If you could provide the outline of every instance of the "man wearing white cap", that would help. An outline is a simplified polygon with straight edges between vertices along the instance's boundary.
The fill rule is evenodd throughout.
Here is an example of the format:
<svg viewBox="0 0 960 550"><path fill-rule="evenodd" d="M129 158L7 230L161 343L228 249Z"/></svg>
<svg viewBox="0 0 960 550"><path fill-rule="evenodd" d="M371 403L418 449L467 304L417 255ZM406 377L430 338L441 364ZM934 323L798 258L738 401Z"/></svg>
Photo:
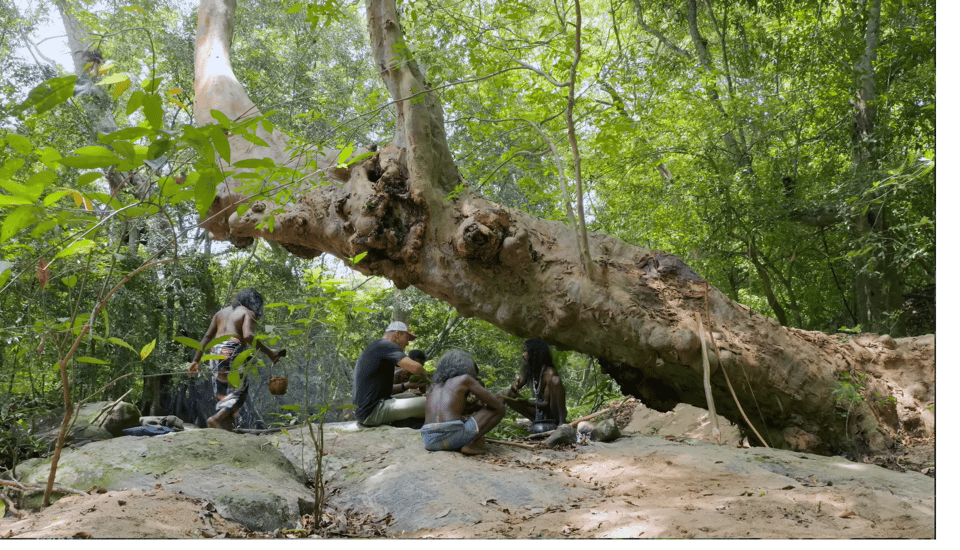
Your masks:
<svg viewBox="0 0 960 550"><path fill-rule="evenodd" d="M365 426L376 426L410 418L423 418L425 414L426 398L422 396L399 399L390 396L411 389L422 389L427 385L423 383L407 383L393 384L395 367L399 367L414 374L426 377L427 373L421 364L409 358L404 352L408 344L417 338L402 321L394 321L388 325L382 338L371 342L364 350L356 362L354 381L354 396L353 403L357 408L355 412L358 422Z"/></svg>

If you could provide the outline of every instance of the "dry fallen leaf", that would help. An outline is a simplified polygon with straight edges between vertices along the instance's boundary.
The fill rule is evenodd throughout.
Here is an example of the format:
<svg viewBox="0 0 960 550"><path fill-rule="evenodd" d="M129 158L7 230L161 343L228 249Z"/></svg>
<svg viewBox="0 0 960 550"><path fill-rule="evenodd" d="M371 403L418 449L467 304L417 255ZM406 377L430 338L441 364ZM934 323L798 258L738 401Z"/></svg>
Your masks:
<svg viewBox="0 0 960 550"><path fill-rule="evenodd" d="M38 270L37 275L41 290L42 290L49 281L49 269L45 261L41 258L38 262Z"/></svg>

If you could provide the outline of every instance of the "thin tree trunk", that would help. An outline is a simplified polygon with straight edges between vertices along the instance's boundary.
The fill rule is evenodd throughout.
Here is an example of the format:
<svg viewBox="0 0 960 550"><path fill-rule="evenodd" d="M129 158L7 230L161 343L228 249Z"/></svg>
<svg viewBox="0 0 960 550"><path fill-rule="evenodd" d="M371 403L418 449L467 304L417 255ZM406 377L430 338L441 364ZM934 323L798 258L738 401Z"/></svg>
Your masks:
<svg viewBox="0 0 960 550"><path fill-rule="evenodd" d="M855 280L857 316L865 332L889 332L896 335L902 334L904 325L902 318L894 320L884 318L883 313L902 309L902 285L894 258L895 252L885 236L890 227L890 213L883 203L871 205L854 219L853 231L862 240L870 239L876 252L859 256L855 265L857 271ZM863 200L871 201L879 197L870 190L874 181L878 178L877 138L875 134L877 89L875 66L879 44L881 9L881 0L867 0L865 7L867 11L864 41L864 52L854 69L856 80L856 92L852 103L855 107L853 141L853 179L859 183L859 189L864 190Z"/></svg>

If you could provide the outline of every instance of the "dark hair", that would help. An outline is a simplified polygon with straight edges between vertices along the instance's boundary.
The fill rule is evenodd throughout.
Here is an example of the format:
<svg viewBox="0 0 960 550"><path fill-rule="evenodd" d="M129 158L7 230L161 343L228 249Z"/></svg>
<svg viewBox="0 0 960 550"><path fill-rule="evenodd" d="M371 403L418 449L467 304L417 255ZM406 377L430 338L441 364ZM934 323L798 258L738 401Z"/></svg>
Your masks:
<svg viewBox="0 0 960 550"><path fill-rule="evenodd" d="M530 384L538 383L543 367L546 366L555 369L549 345L541 339L537 338L529 339L524 342L524 350L527 351L527 358L523 365L524 373Z"/></svg>
<svg viewBox="0 0 960 550"><path fill-rule="evenodd" d="M438 360L436 369L434 373L432 382L437 386L441 385L451 378L465 374L477 378L478 376L478 367L470 354L460 350L451 350L446 353Z"/></svg>
<svg viewBox="0 0 960 550"><path fill-rule="evenodd" d="M409 358L413 360L422 364L426 363L426 356L424 351L417 349L408 352L407 354Z"/></svg>
<svg viewBox="0 0 960 550"><path fill-rule="evenodd" d="M252 288L248 288L238 292L231 305L234 307L242 306L247 308L253 312L255 320L262 318L264 305L263 302L263 298L258 291Z"/></svg>

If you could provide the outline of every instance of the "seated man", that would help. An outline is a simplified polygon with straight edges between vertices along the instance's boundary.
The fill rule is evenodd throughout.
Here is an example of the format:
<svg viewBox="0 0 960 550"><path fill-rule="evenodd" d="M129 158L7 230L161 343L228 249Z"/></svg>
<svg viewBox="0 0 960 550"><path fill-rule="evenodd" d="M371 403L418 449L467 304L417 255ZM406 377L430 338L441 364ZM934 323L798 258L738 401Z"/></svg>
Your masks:
<svg viewBox="0 0 960 550"><path fill-rule="evenodd" d="M438 361L431 388L427 395L425 423L420 432L427 451L458 451L467 455L485 454L484 436L501 421L505 412L505 407L501 398L485 389L478 379L478 369L472 357L463 351L454 350L447 353ZM475 396L483 406L471 416L465 414L469 395Z"/></svg>
<svg viewBox="0 0 960 550"><path fill-rule="evenodd" d="M426 398L421 396L403 399L391 397L409 390L426 388L426 383L394 382L396 366L426 378L427 374L420 363L409 358L404 352L409 342L417 338L409 329L405 323L397 321L389 324L382 337L368 344L357 360L354 376L354 395L353 404L357 407L355 414L359 424L370 427L387 424L411 418L423 418Z"/></svg>
<svg viewBox="0 0 960 550"><path fill-rule="evenodd" d="M559 425L567 422L567 410L565 402L565 389L559 374L554 365L549 345L545 341L535 338L524 341L523 362L523 370L508 391L502 395L506 398L506 404L533 422L541 422ZM518 399L520 389L527 384L531 386L535 403Z"/></svg>
<svg viewBox="0 0 960 550"><path fill-rule="evenodd" d="M409 393L413 395L424 395L423 389L412 387L410 380L413 375L411 372L400 367L394 368L394 385L402 385L403 393L398 395ZM411 359L425 366L427 360L425 354L422 350L415 349L408 352L407 356Z"/></svg>

